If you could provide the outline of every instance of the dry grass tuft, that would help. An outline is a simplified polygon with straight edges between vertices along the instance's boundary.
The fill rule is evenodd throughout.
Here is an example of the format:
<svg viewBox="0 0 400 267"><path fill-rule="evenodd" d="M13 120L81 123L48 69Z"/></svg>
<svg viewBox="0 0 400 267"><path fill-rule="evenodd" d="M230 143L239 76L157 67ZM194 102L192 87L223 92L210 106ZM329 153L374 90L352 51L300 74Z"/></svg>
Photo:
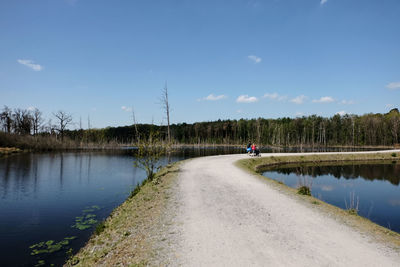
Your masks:
<svg viewBox="0 0 400 267"><path fill-rule="evenodd" d="M0 156L7 155L11 154L16 153L22 152L23 151L19 149L14 147L0 147Z"/></svg>

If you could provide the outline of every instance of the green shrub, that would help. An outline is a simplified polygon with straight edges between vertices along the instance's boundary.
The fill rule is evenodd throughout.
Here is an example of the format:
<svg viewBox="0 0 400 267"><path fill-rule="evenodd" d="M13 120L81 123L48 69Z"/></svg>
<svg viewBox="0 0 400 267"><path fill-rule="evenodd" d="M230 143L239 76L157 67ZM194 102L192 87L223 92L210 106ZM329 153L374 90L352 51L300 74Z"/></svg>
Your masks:
<svg viewBox="0 0 400 267"><path fill-rule="evenodd" d="M348 209L347 212L352 215L357 215L358 213L357 209Z"/></svg>
<svg viewBox="0 0 400 267"><path fill-rule="evenodd" d="M101 222L97 224L95 230L95 234L98 235L102 233L105 229L106 228L105 221L101 221Z"/></svg>
<svg viewBox="0 0 400 267"><path fill-rule="evenodd" d="M392 153L391 156L393 157L397 157L397 154L396 153Z"/></svg>
<svg viewBox="0 0 400 267"><path fill-rule="evenodd" d="M311 196L311 191L310 187L306 186L301 186L300 188L299 186L297 193L301 195L304 195Z"/></svg>

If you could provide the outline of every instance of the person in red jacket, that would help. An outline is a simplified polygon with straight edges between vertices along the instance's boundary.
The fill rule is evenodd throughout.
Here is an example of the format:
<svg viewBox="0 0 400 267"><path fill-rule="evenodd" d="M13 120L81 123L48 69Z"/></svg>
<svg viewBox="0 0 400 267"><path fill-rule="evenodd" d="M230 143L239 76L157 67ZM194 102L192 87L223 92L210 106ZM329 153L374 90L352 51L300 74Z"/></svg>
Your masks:
<svg viewBox="0 0 400 267"><path fill-rule="evenodd" d="M256 146L253 142L252 148L251 146L252 152L253 153L255 153L256 147Z"/></svg>

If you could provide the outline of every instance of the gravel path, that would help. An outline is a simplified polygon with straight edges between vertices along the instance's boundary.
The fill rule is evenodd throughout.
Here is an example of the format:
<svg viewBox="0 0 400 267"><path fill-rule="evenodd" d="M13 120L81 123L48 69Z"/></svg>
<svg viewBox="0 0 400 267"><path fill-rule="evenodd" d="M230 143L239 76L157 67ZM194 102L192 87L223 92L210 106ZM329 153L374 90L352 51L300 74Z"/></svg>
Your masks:
<svg viewBox="0 0 400 267"><path fill-rule="evenodd" d="M400 254L382 244L374 242L372 238L353 229L301 203L288 195L279 192L260 179L236 167L234 162L248 155L227 155L197 158L186 162L182 167L178 182L170 226L168 230L171 236L168 242L168 264L174 266L178 265L191 266L400 266Z"/></svg>

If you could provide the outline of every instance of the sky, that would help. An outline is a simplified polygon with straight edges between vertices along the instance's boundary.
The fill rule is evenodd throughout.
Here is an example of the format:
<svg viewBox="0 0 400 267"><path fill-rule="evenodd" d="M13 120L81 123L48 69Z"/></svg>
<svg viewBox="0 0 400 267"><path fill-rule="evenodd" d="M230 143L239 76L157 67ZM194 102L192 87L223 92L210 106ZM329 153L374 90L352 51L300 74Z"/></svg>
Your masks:
<svg viewBox="0 0 400 267"><path fill-rule="evenodd" d="M40 109L48 120L53 113L62 110L72 114L75 123L71 128L78 127L80 119L86 129L88 116L92 127L122 126L132 124L132 109L138 123L167 124L160 102L162 89L167 84L171 109L171 123L189 123L222 119L298 117L315 114L328 117L338 114L385 113L400 105L400 0L233 0L229 1L149 0L138 1L102 0L0 0L0 107Z"/></svg>

